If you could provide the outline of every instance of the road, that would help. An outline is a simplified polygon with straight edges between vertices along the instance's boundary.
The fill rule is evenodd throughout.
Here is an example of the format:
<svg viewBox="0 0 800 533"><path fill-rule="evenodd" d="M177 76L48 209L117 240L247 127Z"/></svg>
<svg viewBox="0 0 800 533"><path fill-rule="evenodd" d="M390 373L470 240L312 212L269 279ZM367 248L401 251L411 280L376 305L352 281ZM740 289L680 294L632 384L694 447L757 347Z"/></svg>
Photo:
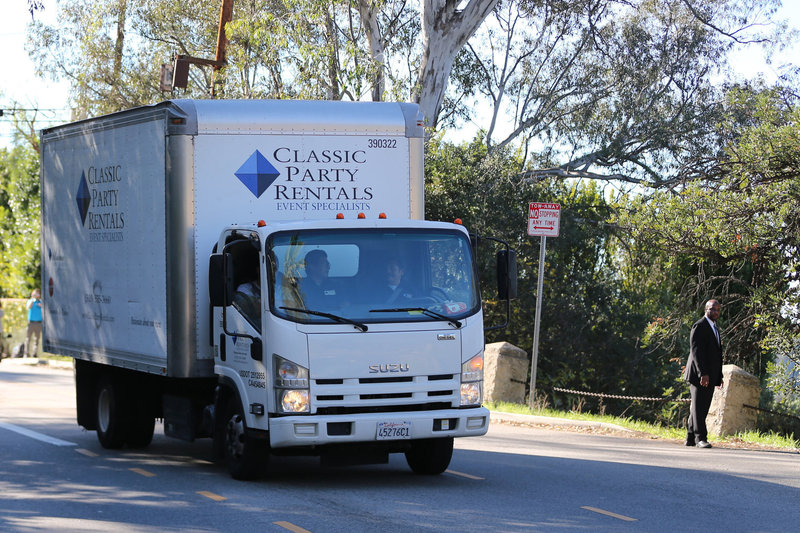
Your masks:
<svg viewBox="0 0 800 533"><path fill-rule="evenodd" d="M700 450L669 442L493 423L486 437L458 440L450 470L440 476L424 477L411 474L402 456L393 456L388 465L322 469L315 458L275 458L269 479L253 483L230 480L224 467L210 462L210 440L187 443L164 437L159 430L151 446L143 451L101 449L94 433L85 431L76 425L72 372L5 361L0 364L0 532L95 531L131 532L194 531L324 532L535 531L625 531L664 532L685 531L778 532L797 531L800 520L800 457L797 453L723 449Z"/></svg>

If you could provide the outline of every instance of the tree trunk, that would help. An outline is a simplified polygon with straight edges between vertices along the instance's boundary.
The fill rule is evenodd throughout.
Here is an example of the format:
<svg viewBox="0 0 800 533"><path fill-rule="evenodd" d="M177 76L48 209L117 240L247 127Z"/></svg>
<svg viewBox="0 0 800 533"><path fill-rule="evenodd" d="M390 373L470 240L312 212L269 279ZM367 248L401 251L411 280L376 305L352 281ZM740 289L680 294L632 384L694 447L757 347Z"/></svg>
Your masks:
<svg viewBox="0 0 800 533"><path fill-rule="evenodd" d="M127 0L120 0L117 22L117 34L115 44L113 73L112 77L113 81L112 93L119 98L121 94L119 86L122 82L122 63L124 48L125 27L127 12Z"/></svg>
<svg viewBox="0 0 800 533"><path fill-rule="evenodd" d="M457 0L424 0L421 15L423 52L415 91L415 98L426 118L427 126L436 127L452 67L456 55L497 4L499 0L469 0L465 5ZM463 10L456 9L460 5L464 5Z"/></svg>
<svg viewBox="0 0 800 533"><path fill-rule="evenodd" d="M372 66L375 70L372 83L372 101L382 101L385 88L385 46L378 22L378 17L373 4L368 0L359 0L358 5L358 10L365 30L366 36L370 49L370 54L372 61Z"/></svg>

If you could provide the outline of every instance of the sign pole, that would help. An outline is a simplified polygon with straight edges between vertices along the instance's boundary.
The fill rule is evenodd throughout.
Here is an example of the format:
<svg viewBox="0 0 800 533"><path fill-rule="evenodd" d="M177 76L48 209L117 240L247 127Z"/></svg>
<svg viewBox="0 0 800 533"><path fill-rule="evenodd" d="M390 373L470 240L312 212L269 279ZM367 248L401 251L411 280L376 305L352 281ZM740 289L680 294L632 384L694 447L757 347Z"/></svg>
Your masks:
<svg viewBox="0 0 800 533"><path fill-rule="evenodd" d="M536 298L536 304L533 341L532 349L531 370L529 405L531 409L534 409L538 360L538 352L541 310L544 275L545 258L546 250L546 236L542 235L540 243L539 265Z"/></svg>
<svg viewBox="0 0 800 533"><path fill-rule="evenodd" d="M536 307L535 312L533 341L531 357L531 370L529 404L530 408L533 409L536 396L536 388L541 311L543 296L543 287L546 249L546 237L558 237L559 233L561 208L560 204L552 203L530 202L528 213L528 236L541 236L538 278L536 297Z"/></svg>

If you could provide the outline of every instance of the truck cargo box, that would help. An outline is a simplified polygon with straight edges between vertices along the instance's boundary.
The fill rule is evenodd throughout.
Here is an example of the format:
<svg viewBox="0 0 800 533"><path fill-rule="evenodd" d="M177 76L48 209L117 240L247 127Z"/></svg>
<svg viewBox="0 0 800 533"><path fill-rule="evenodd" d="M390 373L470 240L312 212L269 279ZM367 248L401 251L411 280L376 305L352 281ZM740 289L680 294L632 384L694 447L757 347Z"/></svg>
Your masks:
<svg viewBox="0 0 800 533"><path fill-rule="evenodd" d="M340 212L348 219L363 211L373 217L382 212L392 219L423 218L423 130L417 106L411 104L234 100L210 101L175 100L43 130L41 141L42 219L42 272L44 300L44 349L49 352L170 377L209 377L214 375L208 294L208 258L223 226L236 223L334 218Z"/></svg>

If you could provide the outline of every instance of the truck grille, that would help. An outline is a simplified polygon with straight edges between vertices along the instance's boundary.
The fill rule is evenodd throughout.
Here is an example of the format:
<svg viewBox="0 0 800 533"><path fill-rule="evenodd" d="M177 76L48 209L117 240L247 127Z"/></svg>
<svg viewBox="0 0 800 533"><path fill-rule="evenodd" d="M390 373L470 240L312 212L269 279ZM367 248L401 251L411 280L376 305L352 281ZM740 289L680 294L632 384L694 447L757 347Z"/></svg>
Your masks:
<svg viewBox="0 0 800 533"><path fill-rule="evenodd" d="M456 374L425 376L398 376L359 378L322 379L312 380L311 390L313 405L317 414L346 414L447 409L458 407L460 402L460 382Z"/></svg>

